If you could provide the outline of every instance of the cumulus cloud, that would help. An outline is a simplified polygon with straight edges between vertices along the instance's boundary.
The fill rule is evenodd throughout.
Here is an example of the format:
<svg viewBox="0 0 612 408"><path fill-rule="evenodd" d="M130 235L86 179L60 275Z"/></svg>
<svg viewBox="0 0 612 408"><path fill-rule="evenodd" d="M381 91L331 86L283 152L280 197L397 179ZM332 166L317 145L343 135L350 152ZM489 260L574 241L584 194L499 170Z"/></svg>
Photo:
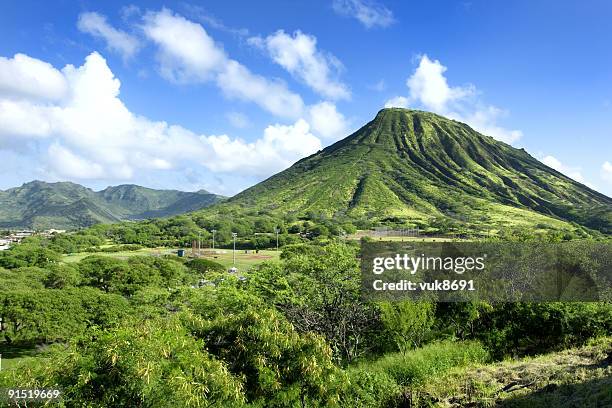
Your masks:
<svg viewBox="0 0 612 408"><path fill-rule="evenodd" d="M309 121L312 125L313 130L319 135L328 139L337 140L346 136L347 136L349 124L344 115L339 112L334 104L326 101L310 106L308 112Z"/></svg>
<svg viewBox="0 0 612 408"><path fill-rule="evenodd" d="M409 101L407 97L400 96L396 96L386 101L384 105L385 108L408 108L409 104Z"/></svg>
<svg viewBox="0 0 612 408"><path fill-rule="evenodd" d="M356 19L367 28L372 28L377 26L382 27L386 27L392 24L395 20L392 12L385 6L375 1L361 0L333 0L333 9L340 15L352 17Z"/></svg>
<svg viewBox="0 0 612 408"><path fill-rule="evenodd" d="M426 55L422 55L419 65L413 75L408 78L406 84L410 90L410 99L418 101L428 108L434 111L441 112L447 111L450 103L466 98L474 93L473 87L450 87L444 74L448 69L437 60L431 61Z"/></svg>
<svg viewBox="0 0 612 408"><path fill-rule="evenodd" d="M61 178L82 179L127 180L146 170L178 170L198 167L217 172L232 171L239 175L266 175L284 168L303 156L316 152L321 146L319 139L311 133L308 123L299 119L292 125L272 125L265 129L262 137L253 143L223 135L206 135L198 134L180 126L170 125L162 121L154 121L131 112L119 98L120 82L114 75L101 55L94 52L87 57L84 64L79 67L68 65L60 71L42 61L31 58L23 59L37 66L46 66L54 77L61 76L66 86L63 97L50 100L40 101L40 95L31 95L26 83L23 89L0 92L0 145L3 151L22 151L24 143L33 147L27 154L44 166L49 174ZM23 67L23 72L31 72L27 67Z"/></svg>
<svg viewBox="0 0 612 408"><path fill-rule="evenodd" d="M108 23L105 16L94 12L86 12L80 14L77 24L78 29L83 32L88 33L95 37L102 39L105 41L109 50L117 52L122 55L125 60L135 55L140 47L139 42L137 38L121 30L115 28Z"/></svg>
<svg viewBox="0 0 612 408"><path fill-rule="evenodd" d="M145 36L158 46L158 58L161 76L172 81L182 83L193 83L214 81L227 97L255 103L272 114L282 117L297 119L302 112L304 105L301 97L288 89L285 83L279 80L270 80L260 75L252 73L247 67L228 57L227 53L220 47L201 25L174 13L166 8L158 12L150 12L145 15L142 27Z"/></svg>
<svg viewBox="0 0 612 408"><path fill-rule="evenodd" d="M408 96L396 96L390 99L385 103L385 107L407 107L411 105L435 112L460 121L467 123L482 133L489 135L499 140L509 143L513 143L522 137L522 132L518 130L507 129L498 124L499 119L507 116L508 112L492 105L488 105L479 100L477 90L473 85L461 86L450 86L445 75L447 68L437 60L431 60L426 54L420 57L419 64L415 71L406 81L409 92Z"/></svg>
<svg viewBox="0 0 612 408"><path fill-rule="evenodd" d="M222 49L217 45L200 24L195 23L166 9L159 12L148 12L144 17L142 28L146 36L158 46L158 53L157 57L160 65L160 72L162 76L169 80L177 82L203 82L213 79L215 74L227 63L227 57Z"/></svg>
<svg viewBox="0 0 612 408"><path fill-rule="evenodd" d="M62 74L54 68L51 64L35 59L23 54L17 54L12 58L0 57L0 94L39 100L58 100L64 97L67 90L67 84Z"/></svg>
<svg viewBox="0 0 612 408"><path fill-rule="evenodd" d="M296 157L304 157L321 149L321 144L319 139L310 133L310 129L307 122L301 119L292 125L270 125L265 129L263 138L253 142L248 142L238 139L230 139L227 135L207 137L207 142L213 150L216 160L208 163L208 167L214 171L226 172L241 171L263 176L287 167L293 163Z"/></svg>
<svg viewBox="0 0 612 408"><path fill-rule="evenodd" d="M281 30L264 38L258 37L251 37L247 42L267 51L271 58L295 77L301 80L316 92L325 97L332 99L350 99L350 91L346 85L334 78L342 68L342 64L335 56L317 49L317 39L313 36L305 34L298 30L290 35Z"/></svg>

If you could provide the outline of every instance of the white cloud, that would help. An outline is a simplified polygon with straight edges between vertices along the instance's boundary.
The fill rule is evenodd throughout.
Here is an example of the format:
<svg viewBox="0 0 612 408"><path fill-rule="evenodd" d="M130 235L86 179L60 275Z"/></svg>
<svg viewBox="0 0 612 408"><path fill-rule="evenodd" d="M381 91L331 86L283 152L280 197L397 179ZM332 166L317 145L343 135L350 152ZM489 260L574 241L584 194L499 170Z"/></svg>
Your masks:
<svg viewBox="0 0 612 408"><path fill-rule="evenodd" d="M285 83L279 80L270 80L260 75L255 74L238 62L229 58L225 52L208 34L202 26L173 13L169 10L165 9L158 12L150 12L145 15L142 28L146 36L159 47L158 57L161 75L174 82L187 83L214 81L226 96L254 103L277 116L296 119L301 115L304 105L300 96L288 90Z"/></svg>
<svg viewBox="0 0 612 408"><path fill-rule="evenodd" d="M395 20L391 11L383 5L375 1L365 0L333 0L333 8L338 14L355 18L363 24L367 28L371 28L377 26L386 27L392 24Z"/></svg>
<svg viewBox="0 0 612 408"><path fill-rule="evenodd" d="M237 112L228 112L226 115L227 120L229 121L231 125L237 128L241 129L248 128L251 124L250 120L249 119L245 114Z"/></svg>
<svg viewBox="0 0 612 408"><path fill-rule="evenodd" d="M315 132L326 138L337 137L346 130L346 120L333 104L328 102L308 107L304 103L300 95L290 91L282 80L270 79L252 72L245 66L229 57L200 24L193 22L166 9L156 12L150 12L145 15L142 26L144 34L159 47L158 57L161 75L174 82L191 83L214 82L226 97L254 103L276 116L293 120L307 119ZM251 43L258 43L267 48L275 60L286 69L323 93L338 97L349 96L348 91L344 85L333 81L330 76L332 65L336 70L340 64L333 56L325 55L316 48L316 39L297 31L292 37L280 31L265 39L251 39ZM290 50L292 46L298 48Z"/></svg>
<svg viewBox="0 0 612 408"><path fill-rule="evenodd" d="M82 179L127 180L151 170L171 170L183 171L194 168L203 168L218 172L231 171L243 176L266 175L284 168L305 155L315 152L321 147L319 139L312 134L307 123L300 119L292 125L274 125L266 128L261 139L251 142L231 138L227 135L215 136L201 135L179 126L173 126L161 121L154 121L130 112L119 97L120 84L100 54L94 52L87 57L85 63L79 67L68 65L58 72L62 76L67 88L63 98L55 102L41 101L35 96L24 99L27 89L0 93L0 145L4 151L23 152L23 145L32 145L26 155L43 166L51 177ZM42 61L29 58L32 64L41 65Z"/></svg>
<svg viewBox="0 0 612 408"><path fill-rule="evenodd" d="M579 167L574 167L563 164L560 160L553 156L547 155L541 159L541 162L550 167L560 172L576 181L584 184L585 180L583 176Z"/></svg>
<svg viewBox="0 0 612 408"><path fill-rule="evenodd" d="M450 114L449 116L458 120L467 122L469 124L480 132L493 137L498 140L503 141L510 144L519 140L523 135L522 131L518 130L513 130L507 129L496 124L497 120L507 115L507 112L494 106L488 105L490 106L480 107L474 111L467 113L463 115L459 114L454 115Z"/></svg>
<svg viewBox="0 0 612 408"><path fill-rule="evenodd" d="M386 101L384 107L387 108L408 108L409 104L409 101L407 97L400 96L396 96Z"/></svg>
<svg viewBox="0 0 612 408"><path fill-rule="evenodd" d="M67 85L65 80L61 73L50 64L30 57L23 54L16 54L12 59L0 57L0 94L5 95L11 95L15 97L21 97L44 100L58 100L64 97L67 90Z"/></svg>
<svg viewBox="0 0 612 408"><path fill-rule="evenodd" d="M334 56L317 49L317 39L313 36L305 34L298 30L291 35L280 30L275 33L264 38L258 37L253 37L248 40L250 44L257 46L266 50L272 59L295 77L301 80L318 93L327 98L334 99L350 99L350 91L346 85L334 78L342 68L340 61Z"/></svg>
<svg viewBox="0 0 612 408"><path fill-rule="evenodd" d="M437 60L432 61L425 55L423 55L417 68L413 75L409 77L406 83L410 92L410 99L418 101L430 110L438 112L444 112L448 110L449 103L462 99L473 94L474 91L472 87L449 87L444 72L448 69Z"/></svg>
<svg viewBox="0 0 612 408"><path fill-rule="evenodd" d="M325 101L309 107L308 117L314 131L324 138L336 140L347 136L349 124L343 114L337 111L336 106L330 102Z"/></svg>
<svg viewBox="0 0 612 408"><path fill-rule="evenodd" d="M284 83L280 81L271 81L261 75L253 74L248 68L233 60L229 60L223 71L220 72L217 78L217 83L224 93L228 97L246 101L254 102L267 111L279 117L296 118L300 116L303 110L304 106L302 99L299 95L289 91Z"/></svg>
<svg viewBox="0 0 612 408"><path fill-rule="evenodd" d="M124 59L131 58L137 51L141 47L137 38L121 30L114 28L107 22L106 17L95 12L86 12L80 14L77 24L78 29L83 32L88 33L95 37L103 39L106 43L109 50L120 53Z"/></svg>
<svg viewBox="0 0 612 408"><path fill-rule="evenodd" d="M431 60L426 54L420 57L419 64L415 71L406 81L409 92L408 96L397 96L385 102L385 107L406 107L410 105L418 106L453 119L467 123L480 132L507 143L514 143L523 136L522 131L507 129L498 124L499 120L508 115L507 111L494 106L482 103L477 96L478 92L473 85L452 87L444 75L448 69L437 60Z"/></svg>
<svg viewBox="0 0 612 408"><path fill-rule="evenodd" d="M601 171L601 177L606 181L612 183L612 164L608 161L607 161L602 164Z"/></svg>
<svg viewBox="0 0 612 408"><path fill-rule="evenodd" d="M213 171L228 172L240 171L261 176L269 174L289 166L299 158L317 152L321 147L320 140L310 133L309 124L300 118L294 125L271 125L265 129L263 138L251 143L238 139L230 139L227 135L219 136L211 136L207 138L207 142L212 148L214 152L214 160L206 163L207 167Z"/></svg>
<svg viewBox="0 0 612 408"><path fill-rule="evenodd" d="M215 74L227 63L227 57L224 51L217 45L200 24L195 23L166 9L156 12L148 12L144 17L142 28L146 36L159 47L158 57L161 75L169 80L182 83L189 82L203 82L213 79Z"/></svg>
<svg viewBox="0 0 612 408"><path fill-rule="evenodd" d="M48 163L53 172L58 175L63 177L85 179L93 179L105 177L106 175L102 165L90 161L78 156L58 143L53 143L48 150Z"/></svg>

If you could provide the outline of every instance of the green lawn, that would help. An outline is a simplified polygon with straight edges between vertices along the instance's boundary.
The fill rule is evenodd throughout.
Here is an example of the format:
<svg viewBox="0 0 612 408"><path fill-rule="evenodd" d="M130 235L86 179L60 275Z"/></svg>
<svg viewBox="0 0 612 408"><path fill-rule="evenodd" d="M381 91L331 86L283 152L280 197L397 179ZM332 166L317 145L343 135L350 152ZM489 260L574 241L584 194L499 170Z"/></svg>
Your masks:
<svg viewBox="0 0 612 408"><path fill-rule="evenodd" d="M38 351L35 345L22 345L16 346L12 345L8 345L4 343L0 343L1 365L1 370L9 370L15 367L15 366L19 361L30 358L34 358Z"/></svg>
<svg viewBox="0 0 612 408"><path fill-rule="evenodd" d="M134 256L141 256L145 255L153 256L168 255L172 254L176 255L179 248L167 248L145 248L134 251L106 252L86 252L64 255L62 260L66 263L72 263L77 262L88 256L93 255L107 256L121 259L125 259ZM278 260L281 251L269 250L260 250L258 254L251 250L247 253L243 250L236 250L236 266L240 271L245 270L259 263L271 260ZM216 250L214 254L209 250L202 249L202 257L208 259L215 261L229 268L233 265L233 257L231 249L222 249ZM191 249L185 249L185 255L188 259L191 255Z"/></svg>

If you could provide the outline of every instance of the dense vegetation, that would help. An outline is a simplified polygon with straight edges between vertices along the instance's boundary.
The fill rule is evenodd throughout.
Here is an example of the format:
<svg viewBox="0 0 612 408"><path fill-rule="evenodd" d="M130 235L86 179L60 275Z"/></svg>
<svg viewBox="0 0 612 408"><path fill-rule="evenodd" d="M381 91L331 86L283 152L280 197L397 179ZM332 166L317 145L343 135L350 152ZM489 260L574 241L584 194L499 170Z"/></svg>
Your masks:
<svg viewBox="0 0 612 408"><path fill-rule="evenodd" d="M601 303L488 304L484 303L437 304L425 302L365 302L360 296L360 277L357 258L358 244L334 242L287 245L279 262L262 263L239 280L211 261L182 259L177 257L134 256L124 260L92 255L72 265L62 263L56 250L75 237L68 235L48 242L25 242L0 256L0 286L1 348L39 349L34 357L23 359L18 368L1 372L0 386L62 388L66 406L225 406L305 407L322 406L389 407L405 405L419 387L451 371L509 356L522 356L557 350L612 332L612 306ZM96 244L91 237L86 245Z"/></svg>
<svg viewBox="0 0 612 408"><path fill-rule="evenodd" d="M15 188L0 191L0 227L10 228L59 229L76 229L99 223L117 222L123 220L170 216L200 209L221 201L223 197L202 190L197 192L184 192L173 190L156 190L133 185L119 185L95 192L88 188L69 182L49 183L34 181Z"/></svg>

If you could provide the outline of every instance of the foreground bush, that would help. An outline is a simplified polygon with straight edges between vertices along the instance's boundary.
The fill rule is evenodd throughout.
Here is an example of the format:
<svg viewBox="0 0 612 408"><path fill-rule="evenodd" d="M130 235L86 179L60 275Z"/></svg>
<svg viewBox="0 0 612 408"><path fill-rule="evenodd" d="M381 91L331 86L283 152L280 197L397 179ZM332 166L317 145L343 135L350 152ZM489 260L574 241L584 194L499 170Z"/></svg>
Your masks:
<svg viewBox="0 0 612 408"><path fill-rule="evenodd" d="M453 368L475 363L482 363L489 360L489 354L480 343L471 341L463 342L444 341L444 342L433 343L407 353L396 353L388 354L373 362L363 363L356 368L373 372L380 372L388 374L399 386L406 386L420 384L429 378L439 375Z"/></svg>
<svg viewBox="0 0 612 408"><path fill-rule="evenodd" d="M59 388L63 390L63 405L68 406L103 407L184 407L198 406L223 407L241 406L244 401L241 382L230 374L226 366L206 352L204 344L190 336L176 320L155 320L103 332L97 331L79 341L68 350L55 351L49 355L47 361L7 372L0 379L2 386L13 387L17 384L23 388Z"/></svg>

